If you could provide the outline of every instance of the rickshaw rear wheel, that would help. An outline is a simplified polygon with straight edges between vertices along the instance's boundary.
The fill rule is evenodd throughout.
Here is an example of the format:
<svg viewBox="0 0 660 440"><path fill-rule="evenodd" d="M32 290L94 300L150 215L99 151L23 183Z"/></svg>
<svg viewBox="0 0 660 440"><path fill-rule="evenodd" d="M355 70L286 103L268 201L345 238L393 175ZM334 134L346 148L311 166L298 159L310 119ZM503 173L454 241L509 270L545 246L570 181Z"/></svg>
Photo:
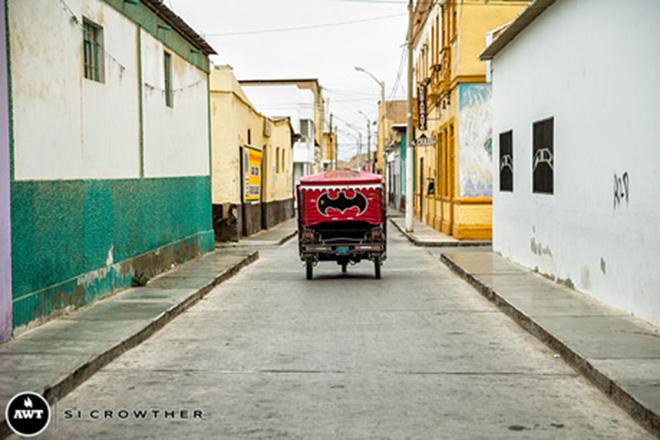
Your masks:
<svg viewBox="0 0 660 440"><path fill-rule="evenodd" d="M381 279L381 262L380 257L376 257L374 260L374 264L375 278L377 279Z"/></svg>
<svg viewBox="0 0 660 440"><path fill-rule="evenodd" d="M341 264L341 272L343 273L347 273L347 264L348 263L344 262L342 263Z"/></svg>
<svg viewBox="0 0 660 440"><path fill-rule="evenodd" d="M306 261L306 279L308 280L312 280L313 278L313 261L311 258L307 258Z"/></svg>

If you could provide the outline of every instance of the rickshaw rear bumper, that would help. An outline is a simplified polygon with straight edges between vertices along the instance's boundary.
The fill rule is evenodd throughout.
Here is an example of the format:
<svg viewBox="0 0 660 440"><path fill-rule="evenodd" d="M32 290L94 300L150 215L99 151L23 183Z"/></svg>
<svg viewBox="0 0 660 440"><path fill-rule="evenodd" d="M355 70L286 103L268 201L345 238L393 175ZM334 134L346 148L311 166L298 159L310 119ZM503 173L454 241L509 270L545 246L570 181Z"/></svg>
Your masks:
<svg viewBox="0 0 660 440"><path fill-rule="evenodd" d="M357 258L362 259L371 259L377 256L384 260L385 251L385 247L384 243L338 244L308 243L310 244L301 244L301 259L304 260L309 257L317 259L331 260L338 259L353 259Z"/></svg>

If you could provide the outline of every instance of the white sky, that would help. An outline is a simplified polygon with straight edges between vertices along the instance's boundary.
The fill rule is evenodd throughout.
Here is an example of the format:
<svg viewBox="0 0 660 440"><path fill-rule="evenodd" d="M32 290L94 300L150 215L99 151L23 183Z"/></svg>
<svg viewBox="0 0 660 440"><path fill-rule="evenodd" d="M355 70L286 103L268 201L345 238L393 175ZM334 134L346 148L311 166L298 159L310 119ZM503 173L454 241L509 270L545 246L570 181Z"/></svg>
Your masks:
<svg viewBox="0 0 660 440"><path fill-rule="evenodd" d="M356 152L356 131L346 126L342 119L360 129L364 138L366 134L366 120L357 111L361 110L373 120L377 119L377 103L380 92L378 85L365 74L354 70L354 66L359 65L386 82L386 100L390 97L400 66L407 23L406 2L401 0L164 0L168 5L208 41L220 55L213 59L216 64L231 64L238 79L309 77L318 78L324 89L325 96L330 98L330 112L336 115L334 122L339 128L340 158L348 158ZM212 34L306 26L368 19L396 14L400 16L379 20L316 29L246 35L216 36ZM396 95L399 99L404 96L405 74L404 69ZM375 148L375 127L372 128L372 149Z"/></svg>

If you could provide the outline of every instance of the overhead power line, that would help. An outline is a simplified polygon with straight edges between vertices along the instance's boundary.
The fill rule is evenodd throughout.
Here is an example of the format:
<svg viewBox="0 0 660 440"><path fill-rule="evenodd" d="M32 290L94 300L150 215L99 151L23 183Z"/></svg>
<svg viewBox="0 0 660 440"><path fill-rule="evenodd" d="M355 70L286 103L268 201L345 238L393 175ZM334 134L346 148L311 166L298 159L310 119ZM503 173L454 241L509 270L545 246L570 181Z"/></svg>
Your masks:
<svg viewBox="0 0 660 440"><path fill-rule="evenodd" d="M256 30L251 30L231 32L209 33L205 34L206 37L235 36L256 34L277 33L304 30L333 27L348 25L353 24L385 20L397 17L401 17L405 15L400 13L355 20L348 21L327 23L301 26L281 28L276 28Z"/></svg>
<svg viewBox="0 0 660 440"><path fill-rule="evenodd" d="M392 100L396 93L398 88L401 83L401 79L403 72L405 64L406 58L406 48L404 47L401 54L400 61L396 78L390 93L389 99Z"/></svg>
<svg viewBox="0 0 660 440"><path fill-rule="evenodd" d="M366 3L371 4L378 3L396 5L405 5L405 1L389 0L331 0L334 1L350 2L355 3Z"/></svg>

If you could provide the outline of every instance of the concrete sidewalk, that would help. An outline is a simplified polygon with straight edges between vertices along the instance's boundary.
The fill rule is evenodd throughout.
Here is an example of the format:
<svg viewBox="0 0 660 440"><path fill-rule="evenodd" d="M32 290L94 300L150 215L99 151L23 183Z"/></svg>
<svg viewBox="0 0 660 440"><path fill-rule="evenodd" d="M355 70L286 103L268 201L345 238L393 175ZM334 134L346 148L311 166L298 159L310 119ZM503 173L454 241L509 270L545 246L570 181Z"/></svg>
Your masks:
<svg viewBox="0 0 660 440"><path fill-rule="evenodd" d="M10 399L20 391L34 391L44 396L51 404L64 396L118 356L142 342L200 299L218 284L234 275L242 268L258 258L258 251L248 249L225 249L186 263L169 272L154 278L143 287L129 289L40 326L7 343L0 346L0 407L4 408ZM4 438L11 433L5 421L5 412L0 413L0 438Z"/></svg>
<svg viewBox="0 0 660 440"><path fill-rule="evenodd" d="M448 247L471 246L486 246L491 244L491 240L460 240L440 232L421 222L413 217L413 226L414 232L410 233L405 230L405 218L402 216L392 216L388 215L391 223L411 242L416 246L427 247Z"/></svg>
<svg viewBox="0 0 660 440"><path fill-rule="evenodd" d="M294 217L279 224L267 230L263 230L251 236L243 238L238 242L217 243L215 248L231 248L255 246L261 247L268 246L277 246L284 243L295 235L297 231L297 219Z"/></svg>
<svg viewBox="0 0 660 440"><path fill-rule="evenodd" d="M656 436L660 436L660 330L646 322L636 319L621 311L609 307L584 294L572 290L490 252L468 252L448 251L441 256L442 261L471 284L486 297L495 303L508 315L550 347Z"/></svg>

